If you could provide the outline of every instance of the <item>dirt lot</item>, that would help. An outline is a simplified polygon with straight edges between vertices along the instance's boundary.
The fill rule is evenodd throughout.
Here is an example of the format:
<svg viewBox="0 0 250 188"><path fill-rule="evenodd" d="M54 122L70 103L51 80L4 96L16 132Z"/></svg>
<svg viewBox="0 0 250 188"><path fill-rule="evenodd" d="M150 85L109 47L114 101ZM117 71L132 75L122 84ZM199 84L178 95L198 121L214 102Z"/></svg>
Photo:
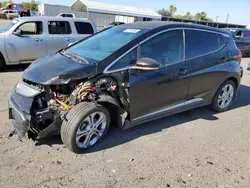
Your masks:
<svg viewBox="0 0 250 188"><path fill-rule="evenodd" d="M7 137L12 129L8 116L7 101L14 86L20 77L25 66L14 66L8 68L0 74L0 188L32 188L37 187L46 188L69 187L73 188L82 187L124 187L162 187L223 188L250 188L250 120L249 116L250 112L250 72L245 71L241 86L233 105L232 109L227 112L219 114L213 112L206 108L201 108L142 125L126 131L122 131L113 126L104 141L88 153L80 155L75 155L62 145L60 137L55 137L35 143L29 140L18 141L16 137ZM250 59L245 58L242 63L245 69Z"/></svg>

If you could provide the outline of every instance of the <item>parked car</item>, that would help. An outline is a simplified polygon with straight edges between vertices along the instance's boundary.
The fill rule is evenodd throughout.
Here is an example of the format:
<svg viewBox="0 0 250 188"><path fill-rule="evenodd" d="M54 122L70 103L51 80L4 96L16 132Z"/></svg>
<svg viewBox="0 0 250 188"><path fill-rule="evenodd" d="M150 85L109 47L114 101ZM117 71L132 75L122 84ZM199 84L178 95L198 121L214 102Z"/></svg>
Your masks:
<svg viewBox="0 0 250 188"><path fill-rule="evenodd" d="M156 22L138 22L114 27L86 38L61 51L39 59L30 65L25 71L22 78L13 91L9 103L9 115L13 122L14 127L20 139L27 134L32 139L40 138L56 132L60 132L63 143L73 152L79 153L93 146L103 138L111 123L117 124L120 128L125 129L166 116L206 105L211 105L212 109L218 112L223 112L229 109L240 85L242 75L241 60L241 54L229 32L199 25L167 22Z"/></svg>
<svg viewBox="0 0 250 188"><path fill-rule="evenodd" d="M250 30L245 28L225 28L231 32L234 38L236 44L241 51L242 51L243 55L250 56Z"/></svg>
<svg viewBox="0 0 250 188"><path fill-rule="evenodd" d="M0 28L0 69L5 65L15 64L30 63L40 57L49 53L55 52L59 50L68 46L68 44L72 43L88 36L97 32L96 25L92 21L83 19L68 18L56 17L25 17L12 20L7 25Z"/></svg>
<svg viewBox="0 0 250 188"><path fill-rule="evenodd" d="M64 17L75 18L75 14L71 13L61 13L57 16L60 17Z"/></svg>
<svg viewBox="0 0 250 188"><path fill-rule="evenodd" d="M15 18L19 16L18 12L13 10L5 10L1 13L6 14L7 19Z"/></svg>

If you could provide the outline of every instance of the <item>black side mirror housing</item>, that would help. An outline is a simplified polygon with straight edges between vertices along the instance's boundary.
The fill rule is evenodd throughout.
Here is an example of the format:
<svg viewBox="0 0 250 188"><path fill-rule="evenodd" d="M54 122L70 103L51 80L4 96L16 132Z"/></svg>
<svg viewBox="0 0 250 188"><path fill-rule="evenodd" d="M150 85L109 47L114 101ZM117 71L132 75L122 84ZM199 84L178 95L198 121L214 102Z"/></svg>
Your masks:
<svg viewBox="0 0 250 188"><path fill-rule="evenodd" d="M151 71L156 70L160 68L160 63L153 59L149 58L141 58L139 59L138 59L134 65L130 66L130 69L139 70L144 70Z"/></svg>
<svg viewBox="0 0 250 188"><path fill-rule="evenodd" d="M17 30L13 32L13 34L20 37L21 35L22 37L22 31L19 29L17 29Z"/></svg>

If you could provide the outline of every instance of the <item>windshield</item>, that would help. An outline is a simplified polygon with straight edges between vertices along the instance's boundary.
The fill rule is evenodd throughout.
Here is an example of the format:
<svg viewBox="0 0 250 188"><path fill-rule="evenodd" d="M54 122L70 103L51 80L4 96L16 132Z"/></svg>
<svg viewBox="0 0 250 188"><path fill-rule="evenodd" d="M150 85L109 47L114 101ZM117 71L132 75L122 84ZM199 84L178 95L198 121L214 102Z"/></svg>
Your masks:
<svg viewBox="0 0 250 188"><path fill-rule="evenodd" d="M15 19L13 20L9 22L7 22L9 23L4 26L0 27L0 33L3 33L7 31L13 27L14 25L18 23L18 20Z"/></svg>
<svg viewBox="0 0 250 188"><path fill-rule="evenodd" d="M109 29L99 33L94 36L79 43L67 49L64 53L69 54L88 60L89 61L86 62L91 63L103 60L104 59L131 41L149 30L145 29L138 29L122 27L115 27L110 29Z"/></svg>

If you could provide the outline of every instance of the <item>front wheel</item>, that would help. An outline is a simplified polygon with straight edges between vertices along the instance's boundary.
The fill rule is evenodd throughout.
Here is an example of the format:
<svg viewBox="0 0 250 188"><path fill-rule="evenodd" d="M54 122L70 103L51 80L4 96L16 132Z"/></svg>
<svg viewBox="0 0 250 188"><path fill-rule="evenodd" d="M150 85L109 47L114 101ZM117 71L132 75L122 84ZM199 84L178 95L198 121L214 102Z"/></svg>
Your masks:
<svg viewBox="0 0 250 188"><path fill-rule="evenodd" d="M233 100L235 96L236 90L236 85L233 81L229 80L228 80L224 82L217 91L213 99L212 104L212 109L218 112L223 112L229 109L232 104Z"/></svg>
<svg viewBox="0 0 250 188"><path fill-rule="evenodd" d="M102 106L98 104L90 103L80 103L74 107L67 115L65 119L62 124L61 131L61 137L63 142L72 152L77 153L81 153L87 149L91 148L103 138L107 131L109 127L110 123L110 115L108 110Z"/></svg>

